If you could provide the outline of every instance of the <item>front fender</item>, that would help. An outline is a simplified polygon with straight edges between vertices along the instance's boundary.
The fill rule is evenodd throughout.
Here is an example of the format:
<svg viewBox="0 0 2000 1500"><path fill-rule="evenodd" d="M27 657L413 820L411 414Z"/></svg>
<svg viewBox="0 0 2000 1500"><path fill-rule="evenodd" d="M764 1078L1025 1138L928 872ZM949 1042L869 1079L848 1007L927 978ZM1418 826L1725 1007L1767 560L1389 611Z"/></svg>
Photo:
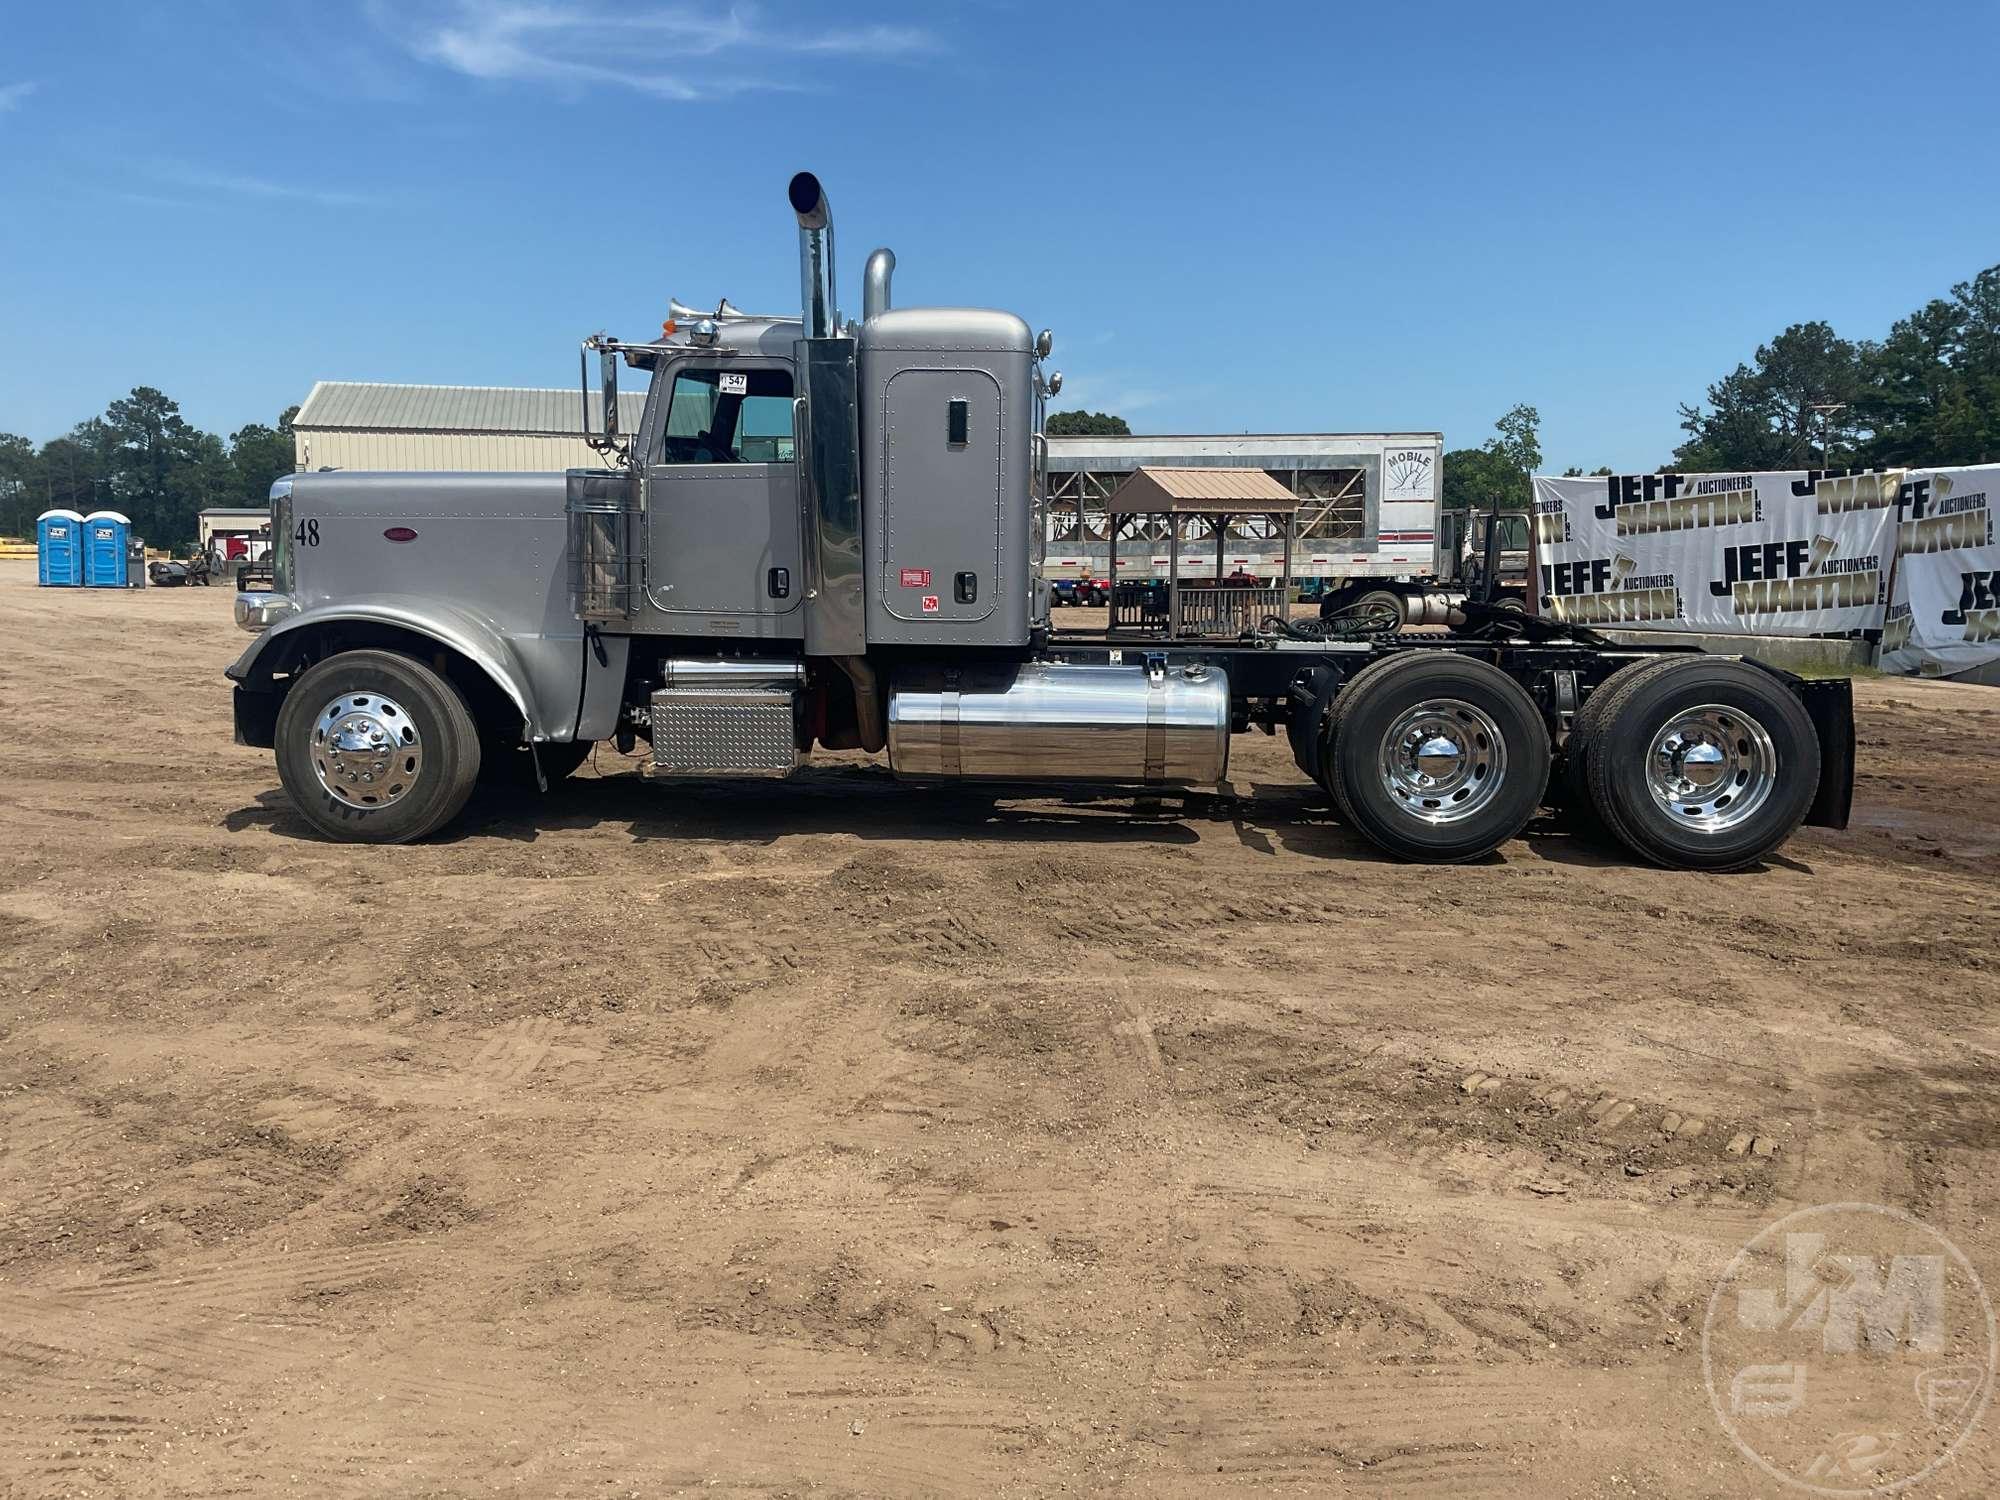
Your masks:
<svg viewBox="0 0 2000 1500"><path fill-rule="evenodd" d="M379 625L421 636L461 656L484 673L517 708L532 740L547 737L549 716L541 712L529 687L529 678L513 646L496 631L466 611L445 603L387 595L349 597L336 604L320 605L296 614L257 636L224 674L240 686L253 688L268 682L273 673L289 670L301 657L306 641L325 627L356 624Z"/></svg>

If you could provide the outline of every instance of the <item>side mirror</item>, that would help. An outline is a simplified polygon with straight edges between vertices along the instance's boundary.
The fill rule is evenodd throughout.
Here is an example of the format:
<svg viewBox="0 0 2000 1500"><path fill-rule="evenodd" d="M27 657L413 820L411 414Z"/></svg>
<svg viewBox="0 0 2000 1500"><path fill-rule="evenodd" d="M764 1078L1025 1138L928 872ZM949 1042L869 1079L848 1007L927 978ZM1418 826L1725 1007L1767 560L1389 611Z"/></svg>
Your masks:
<svg viewBox="0 0 2000 1500"><path fill-rule="evenodd" d="M604 437L607 448L615 450L621 447L619 426L617 365L619 357L615 349L600 349L600 380L603 408Z"/></svg>
<svg viewBox="0 0 2000 1500"><path fill-rule="evenodd" d="M1052 331L1045 328L1038 335L1035 342L1035 351L1038 357L1047 358L1052 351L1053 343Z"/></svg>
<svg viewBox="0 0 2000 1500"><path fill-rule="evenodd" d="M584 340L579 351L579 370L582 435L589 446L600 453L625 455L626 444L620 432L618 398L617 361L619 357L617 341L599 332ZM588 401L589 387L588 355L594 350L598 352L600 360L599 376L602 410L602 435L594 430Z"/></svg>
<svg viewBox="0 0 2000 1500"><path fill-rule="evenodd" d="M1049 376L1047 385L1048 393L1052 396L1060 394L1063 384L1063 374L1058 370Z"/></svg>

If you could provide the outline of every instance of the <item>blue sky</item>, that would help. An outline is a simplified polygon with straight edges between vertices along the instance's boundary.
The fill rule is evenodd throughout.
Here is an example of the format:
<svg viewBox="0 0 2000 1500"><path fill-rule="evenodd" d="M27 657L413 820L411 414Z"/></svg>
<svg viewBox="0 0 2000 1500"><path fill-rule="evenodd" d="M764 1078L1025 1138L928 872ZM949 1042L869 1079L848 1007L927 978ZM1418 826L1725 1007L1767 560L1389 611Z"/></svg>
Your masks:
<svg viewBox="0 0 2000 1500"><path fill-rule="evenodd" d="M272 418L320 378L509 385L568 385L584 332L650 333L674 297L776 311L797 306L796 242L783 185L797 167L820 173L836 211L844 306L857 307L861 260L878 243L898 251L897 301L999 305L1055 330L1069 397L1153 431L1443 430L1453 446L1480 441L1514 401L1540 406L1548 466L1652 468L1677 440L1675 408L1790 321L1820 316L1861 337L2000 258L2000 112L1992 107L2000 6L1981 4L1135 4L719 5L631 0L300 0L52 5L0 0L0 428L46 440L136 384L159 385L214 431Z"/></svg>

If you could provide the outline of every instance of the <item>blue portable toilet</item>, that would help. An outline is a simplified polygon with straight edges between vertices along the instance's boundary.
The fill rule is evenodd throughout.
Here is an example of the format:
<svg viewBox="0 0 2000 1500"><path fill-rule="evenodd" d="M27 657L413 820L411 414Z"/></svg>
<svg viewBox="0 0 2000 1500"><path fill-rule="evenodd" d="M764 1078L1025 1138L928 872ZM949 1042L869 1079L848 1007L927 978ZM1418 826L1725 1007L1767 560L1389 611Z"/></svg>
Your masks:
<svg viewBox="0 0 2000 1500"><path fill-rule="evenodd" d="M83 517L83 582L87 587L128 587L127 552L131 522L124 514L108 510L100 510Z"/></svg>
<svg viewBox="0 0 2000 1500"><path fill-rule="evenodd" d="M80 586L83 581L83 516L74 510L59 508L43 512L37 520L38 584L42 586Z"/></svg>

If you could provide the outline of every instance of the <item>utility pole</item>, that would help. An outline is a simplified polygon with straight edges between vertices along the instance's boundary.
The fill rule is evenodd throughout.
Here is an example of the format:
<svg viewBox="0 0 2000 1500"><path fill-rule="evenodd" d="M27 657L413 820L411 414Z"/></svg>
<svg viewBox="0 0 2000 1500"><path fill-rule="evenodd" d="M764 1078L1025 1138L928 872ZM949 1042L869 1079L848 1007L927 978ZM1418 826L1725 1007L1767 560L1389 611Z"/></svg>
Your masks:
<svg viewBox="0 0 2000 1500"><path fill-rule="evenodd" d="M1830 469L1830 434L1831 416L1848 408L1849 403L1843 402L1810 403L1809 409L1820 415L1822 422L1822 441L1821 466L1822 470Z"/></svg>

